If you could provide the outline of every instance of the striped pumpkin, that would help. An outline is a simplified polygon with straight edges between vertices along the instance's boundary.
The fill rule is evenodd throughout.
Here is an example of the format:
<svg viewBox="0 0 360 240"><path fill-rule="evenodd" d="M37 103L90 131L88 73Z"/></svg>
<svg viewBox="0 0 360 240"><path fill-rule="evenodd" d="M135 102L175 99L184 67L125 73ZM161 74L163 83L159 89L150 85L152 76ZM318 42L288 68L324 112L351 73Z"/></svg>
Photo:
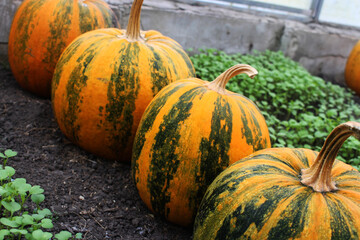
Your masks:
<svg viewBox="0 0 360 240"><path fill-rule="evenodd" d="M345 68L345 81L348 87L352 89L354 91L359 95L360 95L360 41L358 41L351 51L349 56L348 57Z"/></svg>
<svg viewBox="0 0 360 240"><path fill-rule="evenodd" d="M130 163L134 136L140 120L145 108L158 91L171 82L183 78L191 77L195 75L194 69L190 59L178 43L156 31L140 31L140 14L143 0L135 0L132 6L127 30L123 30L112 28L95 30L84 34L75 39L64 51L55 69L52 86L52 103L55 117L61 130L70 140L86 150L101 157Z"/></svg>
<svg viewBox="0 0 360 240"><path fill-rule="evenodd" d="M178 81L167 86L152 100L145 112L138 129L134 145L132 163L132 175L141 198L152 211L174 223L185 226L192 225L197 208L207 187L217 175L230 164L260 149L270 147L270 140L267 126L264 118L254 103L245 97L225 90L225 86L229 79L237 74L245 73L253 77L258 71L247 65L239 64L226 71L211 83L195 78Z"/></svg>
<svg viewBox="0 0 360 240"><path fill-rule="evenodd" d="M15 15L11 27L8 44L8 56L10 65L15 78L21 87L40 96L46 97L50 97L51 89L51 82L55 66L62 52L69 43L81 34L94 29L110 27L120 27L116 17L108 5L104 2L100 0L25 0L20 6Z"/></svg>
<svg viewBox="0 0 360 240"><path fill-rule="evenodd" d="M347 122L334 129L327 139L320 153L308 149L276 148L261 150L235 163L221 173L209 187L201 203L194 225L194 240L231 239L360 239L360 173L349 165L335 159L339 149L345 140L352 135L360 138L360 124L355 122Z"/></svg>

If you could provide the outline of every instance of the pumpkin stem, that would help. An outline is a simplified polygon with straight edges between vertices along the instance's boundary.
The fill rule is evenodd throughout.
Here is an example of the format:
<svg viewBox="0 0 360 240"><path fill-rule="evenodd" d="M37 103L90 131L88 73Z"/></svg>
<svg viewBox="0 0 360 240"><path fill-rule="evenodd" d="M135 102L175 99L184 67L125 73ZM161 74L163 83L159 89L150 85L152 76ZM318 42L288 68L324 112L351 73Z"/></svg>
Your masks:
<svg viewBox="0 0 360 240"><path fill-rule="evenodd" d="M301 170L301 181L304 185L312 187L314 191L319 192L328 192L332 191L337 190L335 183L332 179L331 176L332 167L339 150L344 142L348 137L353 136L360 139L360 123L351 121L342 124L338 126L329 134L313 165L309 168Z"/></svg>
<svg viewBox="0 0 360 240"><path fill-rule="evenodd" d="M258 71L254 68L249 65L245 64L237 64L227 70L215 79L215 80L211 82L206 84L206 86L210 89L215 91L221 94L225 94L225 87L229 80L233 77L239 74L245 73L246 74L251 78L258 74Z"/></svg>
<svg viewBox="0 0 360 240"><path fill-rule="evenodd" d="M133 4L132 5L128 22L126 33L127 38L134 41L138 40L141 38L140 35L140 17L141 9L143 2L143 0L134 0Z"/></svg>

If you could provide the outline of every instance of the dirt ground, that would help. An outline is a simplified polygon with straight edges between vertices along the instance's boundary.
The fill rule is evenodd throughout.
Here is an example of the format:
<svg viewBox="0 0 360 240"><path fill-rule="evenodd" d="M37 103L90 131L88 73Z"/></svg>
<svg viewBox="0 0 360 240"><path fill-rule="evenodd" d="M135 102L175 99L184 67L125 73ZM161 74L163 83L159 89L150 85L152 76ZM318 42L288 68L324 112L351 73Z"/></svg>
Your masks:
<svg viewBox="0 0 360 240"><path fill-rule="evenodd" d="M11 149L18 152L17 156L8 161L8 165L14 167L16 171L15 178L21 177L26 178L31 185L40 185L45 191L45 201L41 206L49 209L56 213L57 218L54 222L54 232L65 230L75 233L79 232L83 234L84 239L187 239L191 239L192 229L182 228L169 223L151 213L140 199L130 177L130 164L123 164L104 160L86 152L68 141L60 131L53 117L50 100L37 97L21 89L13 77L8 65L0 64L0 151Z"/></svg>

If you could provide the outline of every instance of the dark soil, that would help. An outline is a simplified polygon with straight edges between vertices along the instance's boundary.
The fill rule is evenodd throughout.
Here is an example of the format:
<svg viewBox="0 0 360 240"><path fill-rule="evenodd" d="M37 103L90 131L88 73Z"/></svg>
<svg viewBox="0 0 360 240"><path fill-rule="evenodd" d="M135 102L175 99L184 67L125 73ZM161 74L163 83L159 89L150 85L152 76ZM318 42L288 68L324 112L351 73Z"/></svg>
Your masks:
<svg viewBox="0 0 360 240"><path fill-rule="evenodd" d="M15 80L8 66L0 64L0 151L11 149L18 152L17 156L9 160L8 165L14 167L16 171L15 178L23 177L32 185L40 185L45 191L45 200L42 204L41 208L48 208L58 216L54 222L54 233L64 230L74 233L82 233L85 240L86 239L191 239L192 230L176 226L152 214L142 202L130 177L130 164L125 164L107 161L84 151L67 140L59 129L54 119L50 100L37 97L21 89Z"/></svg>

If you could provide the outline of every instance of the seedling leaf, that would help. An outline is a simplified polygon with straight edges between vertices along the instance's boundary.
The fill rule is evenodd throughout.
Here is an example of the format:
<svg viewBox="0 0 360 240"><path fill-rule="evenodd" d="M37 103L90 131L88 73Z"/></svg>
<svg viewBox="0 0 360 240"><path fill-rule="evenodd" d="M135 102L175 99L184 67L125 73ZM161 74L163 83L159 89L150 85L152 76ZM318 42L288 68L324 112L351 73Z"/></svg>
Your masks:
<svg viewBox="0 0 360 240"><path fill-rule="evenodd" d="M43 194L33 194L32 196L31 194L31 199L34 203L38 204L44 201L45 197Z"/></svg>
<svg viewBox="0 0 360 240"><path fill-rule="evenodd" d="M52 228L53 228L53 224L51 220L49 219L42 219L41 224L42 227L47 229Z"/></svg>
<svg viewBox="0 0 360 240"><path fill-rule="evenodd" d="M43 232L42 230L38 229L39 230L35 230L32 234L32 237L36 240L46 240L50 239L53 235L52 234L47 232Z"/></svg>
<svg viewBox="0 0 360 240"><path fill-rule="evenodd" d="M24 229L11 229L10 232L16 234L23 234L24 235L28 233L28 231Z"/></svg>
<svg viewBox="0 0 360 240"><path fill-rule="evenodd" d="M55 238L59 240L67 240L72 237L72 234L70 232L66 231L61 231L61 232L55 235Z"/></svg>
<svg viewBox="0 0 360 240"><path fill-rule="evenodd" d="M3 225L8 226L14 228L16 228L20 225L14 221L10 220L11 219L5 218L4 217L0 219L0 221Z"/></svg>
<svg viewBox="0 0 360 240"><path fill-rule="evenodd" d="M12 213L13 213L20 210L21 209L21 205L18 203L14 201L8 202L4 200L2 200L1 203L1 205L5 207L5 209L11 212Z"/></svg>
<svg viewBox="0 0 360 240"><path fill-rule="evenodd" d="M5 153L6 157L11 158L9 157L13 157L17 155L17 152L13 151L9 149L7 150L5 150L4 155Z"/></svg>
<svg viewBox="0 0 360 240"><path fill-rule="evenodd" d="M40 194L44 192L44 191L40 186L36 185L34 186L29 190L30 194Z"/></svg>

